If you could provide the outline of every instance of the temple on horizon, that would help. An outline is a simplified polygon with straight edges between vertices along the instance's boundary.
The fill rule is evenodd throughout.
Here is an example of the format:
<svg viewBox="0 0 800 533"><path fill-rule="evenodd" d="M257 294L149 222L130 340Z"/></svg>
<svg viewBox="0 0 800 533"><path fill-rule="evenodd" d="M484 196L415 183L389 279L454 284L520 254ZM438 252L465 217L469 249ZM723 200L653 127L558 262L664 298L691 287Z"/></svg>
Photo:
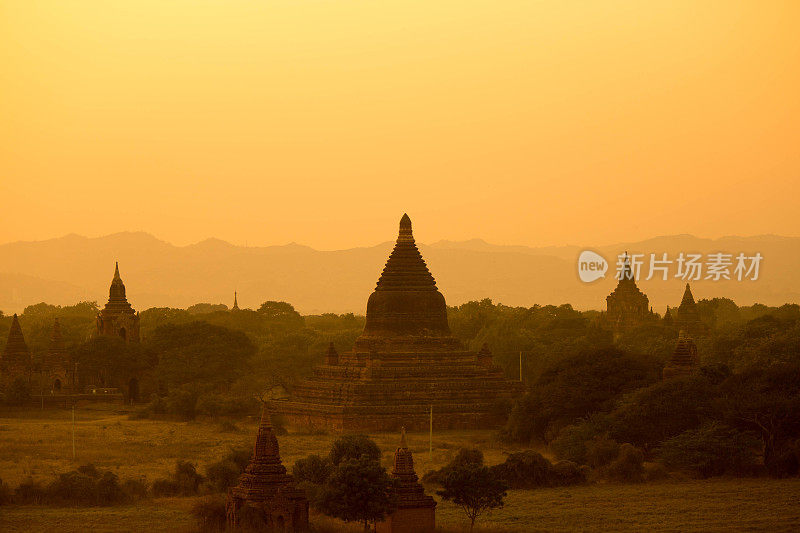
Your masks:
<svg viewBox="0 0 800 533"><path fill-rule="evenodd" d="M655 316L650 307L648 297L638 288L629 258L626 252L617 286L614 291L606 297L607 307L604 320L613 333L615 339L626 332L655 318Z"/></svg>
<svg viewBox="0 0 800 533"><path fill-rule="evenodd" d="M118 336L127 342L140 342L139 325L139 315L127 300L126 295L126 289L119 272L118 261L115 265L115 271L109 291L109 300L97 316L96 335Z"/></svg>
<svg viewBox="0 0 800 533"><path fill-rule="evenodd" d="M367 305L365 329L350 352L339 354L331 345L322 365L315 368L311 376L294 389L291 399L286 402L274 402L274 409L285 416L290 424L340 431L395 431L403 427L414 430L427 429L431 415L437 428L466 429L498 427L504 420L504 406L523 390L521 383L507 380L501 369L493 364L491 354L486 346L478 353L469 351L450 333L445 302L414 241L410 218L405 214L401 220L397 241Z"/></svg>

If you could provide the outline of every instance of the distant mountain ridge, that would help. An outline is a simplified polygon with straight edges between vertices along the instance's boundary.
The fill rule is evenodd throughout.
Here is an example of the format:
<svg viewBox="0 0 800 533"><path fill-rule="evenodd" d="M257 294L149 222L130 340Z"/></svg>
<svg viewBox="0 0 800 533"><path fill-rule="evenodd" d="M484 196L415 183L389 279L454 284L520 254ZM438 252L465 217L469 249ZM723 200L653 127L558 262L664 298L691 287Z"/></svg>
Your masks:
<svg viewBox="0 0 800 533"><path fill-rule="evenodd" d="M240 307L256 307L265 300L287 300L304 313L329 312L363 312L393 243L389 241L372 246L325 252L295 243L280 246L246 247L211 238L188 246L176 246L143 232L124 232L91 239L74 234L42 241L0 244L0 309L7 313L19 312L26 306L40 302L67 305L83 300L105 303L115 261L119 261L130 301L138 311L151 307L184 307L200 302L231 304L234 290L238 290ZM443 240L419 247L450 306L485 297L508 305L525 306L569 303L580 309L605 309L605 296L614 288L614 260L619 252L669 254L672 258L680 252L711 253L721 251L735 254L760 252L764 257L759 281L693 281L693 291L697 299L726 296L743 305L757 302L772 305L800 301L800 238L771 235L706 239L688 235L676 235L597 247L566 246L537 248L522 246L495 245L479 239L458 242ZM679 303L684 282L679 279L642 281L638 283L658 312ZM577 275L577 257L583 249L591 249L605 256L611 266L605 279L589 284L581 283Z"/></svg>

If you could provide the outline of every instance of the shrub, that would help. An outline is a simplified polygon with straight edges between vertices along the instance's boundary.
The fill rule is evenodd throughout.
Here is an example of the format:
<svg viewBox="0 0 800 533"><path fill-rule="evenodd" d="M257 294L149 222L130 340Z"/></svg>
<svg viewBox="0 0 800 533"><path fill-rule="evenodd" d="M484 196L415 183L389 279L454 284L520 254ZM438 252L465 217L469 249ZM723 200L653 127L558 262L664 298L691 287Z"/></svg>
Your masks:
<svg viewBox="0 0 800 533"><path fill-rule="evenodd" d="M461 448L453 459L446 465L440 469L428 471L424 474L422 479L423 483L433 483L440 484L448 472L454 469L469 465L483 466L484 462L483 453L478 449Z"/></svg>
<svg viewBox="0 0 800 533"><path fill-rule="evenodd" d="M703 478L720 475L725 473L742 474L752 469L756 462L760 441L753 436L717 422L710 422L696 429L687 431L664 442L658 452L661 462L669 468L691 471Z"/></svg>
<svg viewBox="0 0 800 533"><path fill-rule="evenodd" d="M222 433L238 433L239 429L234 422L228 420L224 420L218 424L218 431Z"/></svg>
<svg viewBox="0 0 800 533"><path fill-rule="evenodd" d="M663 464L659 463L646 463L644 466L644 479L649 482L663 480L668 478L669 474L667 468Z"/></svg>
<svg viewBox="0 0 800 533"><path fill-rule="evenodd" d="M44 487L39 483L35 482L32 478L28 478L15 489L14 498L15 502L21 505L42 504L46 498L46 492Z"/></svg>
<svg viewBox="0 0 800 533"><path fill-rule="evenodd" d="M166 400L166 408L168 413L179 417L185 420L194 420L196 416L197 395L191 391L183 389L177 389L171 391Z"/></svg>
<svg viewBox="0 0 800 533"><path fill-rule="evenodd" d="M189 462L182 461L178 461L173 475L173 479L176 484L179 494L185 496L197 494L201 483L203 482L203 477L197 473L195 465Z"/></svg>
<svg viewBox="0 0 800 533"><path fill-rule="evenodd" d="M155 415L162 415L167 413L167 407L165 399L154 393L152 395L149 403L135 410L129 415L129 419L135 420L152 418Z"/></svg>
<svg viewBox="0 0 800 533"><path fill-rule="evenodd" d="M227 488L235 485L242 470L239 466L229 460L223 460L212 464L206 468L206 477L213 490L217 492L225 492Z"/></svg>
<svg viewBox="0 0 800 533"><path fill-rule="evenodd" d="M771 477L782 478L789 477L797 475L800 470L800 443L783 443L782 446L776 448L770 456L766 459L765 464L767 471Z"/></svg>
<svg viewBox="0 0 800 533"><path fill-rule="evenodd" d="M370 458L372 460L380 460L381 452L376 443L367 436L362 434L355 435L345 435L337 439L333 444L330 451L329 458L332 464L336 466L343 462L353 459L358 459L363 456Z"/></svg>
<svg viewBox="0 0 800 533"><path fill-rule="evenodd" d="M156 497L163 497L174 496L178 494L178 488L176 483L169 479L156 479L152 484L150 489L153 496Z"/></svg>
<svg viewBox="0 0 800 533"><path fill-rule="evenodd" d="M74 471L62 474L47 487L45 496L48 501L58 504L90 506L99 505L107 506L119 503L125 500L125 495L118 482L117 476L110 471L100 472L92 465L87 465Z"/></svg>
<svg viewBox="0 0 800 533"><path fill-rule="evenodd" d="M204 479L201 475L197 473L195 465L189 462L182 461L178 461L175 468L170 478L155 480L151 487L152 494L157 497L178 495L185 496L196 495Z"/></svg>
<svg viewBox="0 0 800 533"><path fill-rule="evenodd" d="M242 472L248 464L252 455L252 449L249 447L245 447L241 448L230 448L227 454L223 458L224 461L229 461L238 466L240 472Z"/></svg>
<svg viewBox="0 0 800 533"><path fill-rule="evenodd" d="M519 489L552 486L555 480L555 475L553 471L553 465L539 453L531 450L514 453L509 455L504 463L490 467L490 469L494 475L503 480L513 489Z"/></svg>
<svg viewBox="0 0 800 533"><path fill-rule="evenodd" d="M292 474L298 482L307 482L318 485L325 483L329 477L333 469L331 461L327 458L322 458L317 455L312 454L305 458L297 460L293 465Z"/></svg>
<svg viewBox="0 0 800 533"><path fill-rule="evenodd" d="M215 394L207 394L201 396L197 399L196 408L198 414L214 417L219 416L239 416L253 413L258 411L257 400L251 396L241 397L237 397Z"/></svg>
<svg viewBox="0 0 800 533"><path fill-rule="evenodd" d="M567 486L581 484L586 482L590 469L585 466L581 466L574 462L570 461L559 461L552 466L553 484L559 486Z"/></svg>
<svg viewBox="0 0 800 533"><path fill-rule="evenodd" d="M587 464L587 454L586 443L592 439L596 434L594 426L586 421L582 423L568 426L562 429L554 440L550 444L551 449L559 459L571 461L580 464Z"/></svg>
<svg viewBox="0 0 800 533"><path fill-rule="evenodd" d="M194 517L200 531L225 531L227 521L226 508L226 502L223 497L215 496L206 496L194 504L190 512Z"/></svg>
<svg viewBox="0 0 800 533"><path fill-rule="evenodd" d="M586 454L587 464L593 468L600 468L608 464L619 456L620 446L617 442L605 436L596 436L584 444L586 447Z"/></svg>
<svg viewBox="0 0 800 533"><path fill-rule="evenodd" d="M641 482L644 478L644 455L641 449L637 448L630 444L626 443L620 446L618 457L600 471L605 479L621 482Z"/></svg>
<svg viewBox="0 0 800 533"><path fill-rule="evenodd" d="M126 495L118 481L118 477L113 473L107 470L96 482L97 503L104 506L111 505L122 502L126 500Z"/></svg>
<svg viewBox="0 0 800 533"><path fill-rule="evenodd" d="M148 490L148 485L144 479L125 478L120 485L129 500L138 500L146 498Z"/></svg>
<svg viewBox="0 0 800 533"><path fill-rule="evenodd" d="M8 389L5 393L5 400L8 405L18 406L27 404L30 399L30 386L26 379L22 377L17 377L10 385Z"/></svg>

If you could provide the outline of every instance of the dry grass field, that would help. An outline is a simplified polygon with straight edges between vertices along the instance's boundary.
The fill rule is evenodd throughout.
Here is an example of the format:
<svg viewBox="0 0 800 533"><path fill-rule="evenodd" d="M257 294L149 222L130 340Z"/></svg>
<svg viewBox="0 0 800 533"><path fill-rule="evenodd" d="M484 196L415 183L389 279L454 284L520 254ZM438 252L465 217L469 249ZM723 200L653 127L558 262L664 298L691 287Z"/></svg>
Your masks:
<svg viewBox="0 0 800 533"><path fill-rule="evenodd" d="M479 520L484 531L655 531L698 530L783 531L800 530L800 480L738 479L717 479L708 481L684 480L642 485L599 484L565 488L510 492L505 507ZM115 472L122 478L145 476L149 481L165 476L178 459L196 462L201 473L230 447L251 446L256 422L239 424L239 432L224 432L216 422L184 422L131 420L116 407L98 405L80 408L75 418L76 460L72 460L72 425L69 411L39 411L0 414L0 478L13 487L29 477L44 481L87 462ZM193 531L190 509L195 498L161 498L124 506L105 508L56 508L33 506L0 507L0 531ZM415 453L418 473L445 464L461 446L476 446L483 449L488 463L501 462L511 448L496 441L491 432L445 432L434 435L432 458L428 453L428 435L409 434L409 445ZM289 468L296 459L312 453L325 454L335 436L290 434L279 438L284 464ZM460 510L445 502L437 509L437 521L445 531L460 531L465 522ZM399 436L392 434L371 435L384 451L384 463L388 466ZM345 530L330 520L319 516L313 520L317 531Z"/></svg>

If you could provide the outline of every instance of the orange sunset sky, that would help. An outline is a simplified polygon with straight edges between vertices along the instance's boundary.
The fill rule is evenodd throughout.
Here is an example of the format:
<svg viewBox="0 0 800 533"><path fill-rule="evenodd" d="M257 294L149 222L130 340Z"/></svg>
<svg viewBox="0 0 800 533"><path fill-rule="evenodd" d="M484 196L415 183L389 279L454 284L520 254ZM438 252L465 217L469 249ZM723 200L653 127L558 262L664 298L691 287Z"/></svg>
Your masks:
<svg viewBox="0 0 800 533"><path fill-rule="evenodd" d="M418 241L478 238L501 244L603 244L684 232L706 237L770 233L800 235L800 2L752 1L621 2L451 1L259 1L207 0L0 1L0 242L47 239L73 232L90 236L140 229L179 245L215 236L237 244L264 245L295 241L326 250L371 244L391 239L401 213L410 213Z"/></svg>

